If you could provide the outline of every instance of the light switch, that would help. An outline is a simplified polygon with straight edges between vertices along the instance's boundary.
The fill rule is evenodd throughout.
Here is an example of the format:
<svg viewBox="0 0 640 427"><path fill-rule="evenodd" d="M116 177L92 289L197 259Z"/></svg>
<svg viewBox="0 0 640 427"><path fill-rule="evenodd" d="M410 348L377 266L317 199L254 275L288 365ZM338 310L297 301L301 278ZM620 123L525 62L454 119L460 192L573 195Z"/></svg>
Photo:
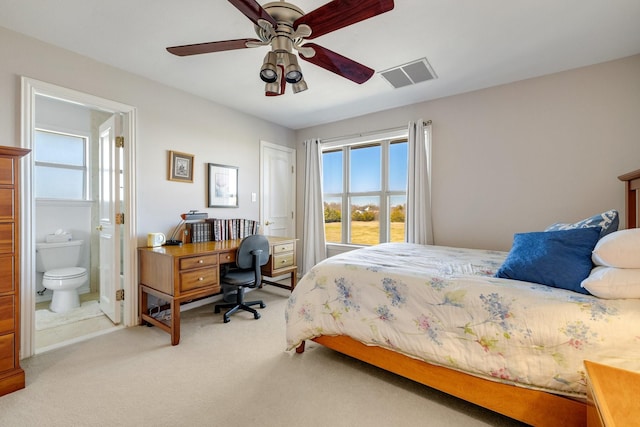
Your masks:
<svg viewBox="0 0 640 427"><path fill-rule="evenodd" d="M257 196L255 192L252 192L251 195L251 200L252 202L256 202L257 198Z"/></svg>

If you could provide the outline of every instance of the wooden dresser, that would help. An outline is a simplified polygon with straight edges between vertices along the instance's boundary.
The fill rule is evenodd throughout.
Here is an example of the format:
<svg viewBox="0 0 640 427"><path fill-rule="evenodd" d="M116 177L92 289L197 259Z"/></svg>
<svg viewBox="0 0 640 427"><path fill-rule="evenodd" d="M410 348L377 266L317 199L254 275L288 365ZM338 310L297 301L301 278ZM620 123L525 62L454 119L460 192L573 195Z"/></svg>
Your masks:
<svg viewBox="0 0 640 427"><path fill-rule="evenodd" d="M12 147L0 147L0 396L7 394L25 387L25 374L19 363L20 337L20 324L19 235L19 170L20 158L31 151Z"/></svg>

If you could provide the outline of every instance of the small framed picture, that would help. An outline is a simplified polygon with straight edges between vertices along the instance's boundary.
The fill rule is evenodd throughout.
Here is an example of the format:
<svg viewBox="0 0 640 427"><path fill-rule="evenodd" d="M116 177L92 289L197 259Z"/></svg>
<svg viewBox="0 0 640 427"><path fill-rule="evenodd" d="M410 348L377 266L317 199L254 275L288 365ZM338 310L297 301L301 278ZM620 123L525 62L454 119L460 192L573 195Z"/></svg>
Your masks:
<svg viewBox="0 0 640 427"><path fill-rule="evenodd" d="M173 151L169 151L169 169L168 179L173 181L188 182L193 183L193 167L194 155Z"/></svg>
<svg viewBox="0 0 640 427"><path fill-rule="evenodd" d="M238 207L238 167L208 163L208 207Z"/></svg>

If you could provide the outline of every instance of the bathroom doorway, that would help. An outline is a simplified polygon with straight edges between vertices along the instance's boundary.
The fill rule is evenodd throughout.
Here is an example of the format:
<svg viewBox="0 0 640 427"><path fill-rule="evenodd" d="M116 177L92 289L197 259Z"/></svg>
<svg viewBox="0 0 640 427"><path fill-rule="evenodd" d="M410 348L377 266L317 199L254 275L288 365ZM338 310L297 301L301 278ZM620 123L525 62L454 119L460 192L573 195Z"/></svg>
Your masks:
<svg viewBox="0 0 640 427"><path fill-rule="evenodd" d="M36 182L37 172L34 151L23 165L23 188L29 189L23 195L21 215L22 222L21 239L21 280L21 359L25 357L115 330L124 326L137 324L134 257L136 242L135 224L131 222L116 225L117 246L109 256L100 255L100 233L97 228L101 219L100 205L102 157L98 144L100 137L100 125L115 118L122 123L121 132L125 142L123 147L117 150L121 164L114 180L120 213L126 213L125 217L135 218L135 189L133 182L135 108L31 79L23 78L22 87L23 113L23 148L35 149L37 132L47 131L87 138L85 187L75 179L74 184L81 184L82 197L43 198ZM78 266L87 268L90 280L79 288L81 306L66 313L54 313L47 309L53 292L42 286L42 272L37 272L35 266L35 243L67 234L74 240L83 240L83 256ZM99 292L107 288L124 290L125 299L117 302L114 294L111 304L117 305L118 310L105 310L119 315L112 321L104 313L105 307ZM117 284L100 284L100 268L115 271L114 278Z"/></svg>

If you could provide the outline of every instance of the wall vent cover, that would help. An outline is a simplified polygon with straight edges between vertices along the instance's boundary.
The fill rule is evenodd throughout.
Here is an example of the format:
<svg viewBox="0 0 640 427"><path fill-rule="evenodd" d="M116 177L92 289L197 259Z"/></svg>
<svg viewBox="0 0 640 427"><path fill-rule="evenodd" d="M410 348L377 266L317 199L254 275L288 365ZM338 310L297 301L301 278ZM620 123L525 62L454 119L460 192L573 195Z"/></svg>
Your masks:
<svg viewBox="0 0 640 427"><path fill-rule="evenodd" d="M399 66L395 67L379 72L380 75L391 84L394 88L398 88L419 83L437 78L435 73L425 57L418 60Z"/></svg>

